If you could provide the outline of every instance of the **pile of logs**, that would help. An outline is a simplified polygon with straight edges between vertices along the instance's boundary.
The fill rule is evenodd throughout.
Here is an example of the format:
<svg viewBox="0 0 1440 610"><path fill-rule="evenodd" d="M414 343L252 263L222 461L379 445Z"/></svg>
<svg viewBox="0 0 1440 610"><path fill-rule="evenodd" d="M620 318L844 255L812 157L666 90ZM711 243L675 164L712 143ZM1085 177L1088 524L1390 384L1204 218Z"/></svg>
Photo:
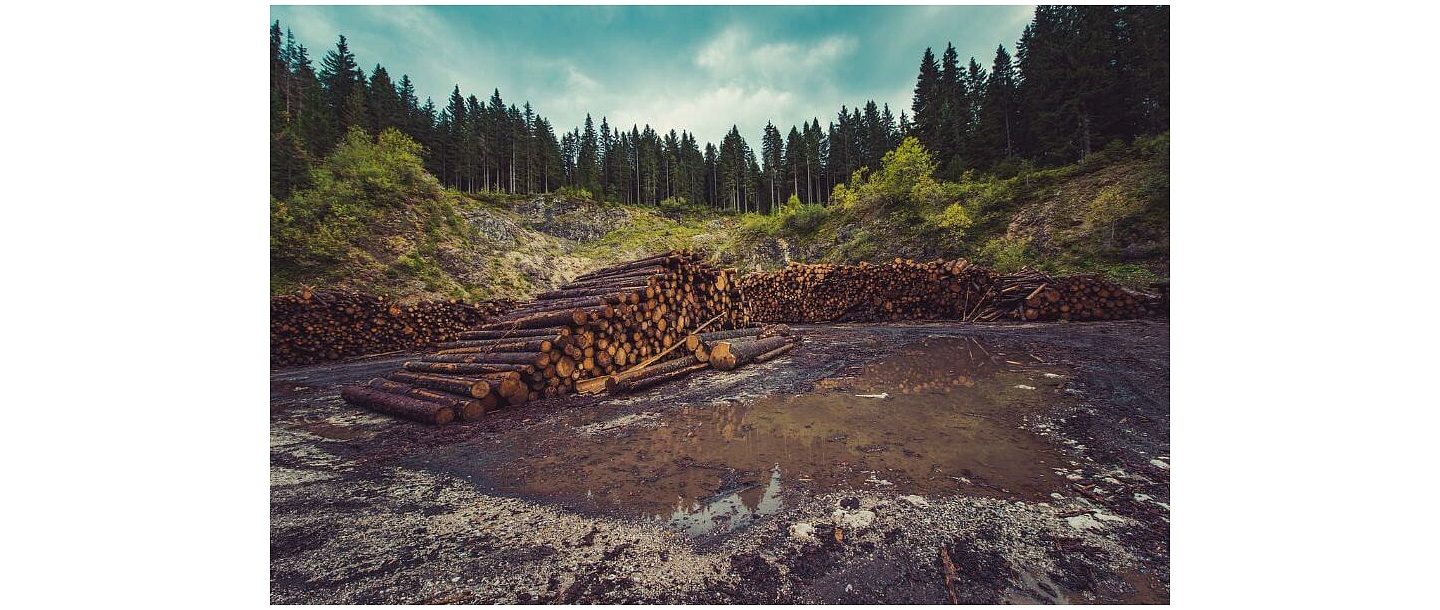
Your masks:
<svg viewBox="0 0 1440 610"><path fill-rule="evenodd" d="M941 318L975 321L987 312L985 306L998 277L992 272L963 260L920 262L897 258L891 263L876 265L863 262L857 265L809 264L793 263L776 272L754 273L741 277L740 284L751 314L756 321L809 323L859 321L882 321Z"/></svg>
<svg viewBox="0 0 1440 610"><path fill-rule="evenodd" d="M640 367L608 377L603 380L605 390L615 392L631 392L676 379L707 368L729 371L745 365L762 363L780 356L794 348L800 339L784 325L772 325L761 328L744 328L691 334L684 339L683 348L689 355L648 367Z"/></svg>
<svg viewBox="0 0 1440 610"><path fill-rule="evenodd" d="M892 263L877 265L792 264L778 271L748 274L739 280L751 316L758 322L794 322L801 323L927 319L953 319L967 322L1082 320L1116 320L1158 315L1165 309L1162 298L1122 287L1096 274L1054 278L1032 270L1005 276L963 260L919 262L896 258Z"/></svg>
<svg viewBox="0 0 1440 610"><path fill-rule="evenodd" d="M348 292L315 293L307 290L296 294L270 297L270 341L272 366L286 366L317 363L362 355L428 347L438 342L454 340L463 331L511 307L509 302L484 302L474 305L450 301L430 301L413 304L400 304L384 297Z"/></svg>
<svg viewBox="0 0 1440 610"><path fill-rule="evenodd" d="M457 420L456 405L430 399L430 411L417 411L417 402L428 400L421 392L440 392L446 398L480 403L481 411L571 393L582 383L585 387L616 387L614 375L683 355L678 349L693 331L734 329L749 323L732 271L703 264L698 253L675 251L609 267L580 276L560 289L540 294L537 299L438 345L436 351L403 364L403 369L362 389L351 389L346 399L357 405L438 424L446 407ZM685 367L668 363L668 372Z"/></svg>
<svg viewBox="0 0 1440 610"><path fill-rule="evenodd" d="M1162 297L1129 289L1112 282L1097 274L1069 276L1056 278L1032 271L1002 277L997 290L995 308L1009 319L1023 321L1088 320L1118 320L1160 315L1164 309Z"/></svg>

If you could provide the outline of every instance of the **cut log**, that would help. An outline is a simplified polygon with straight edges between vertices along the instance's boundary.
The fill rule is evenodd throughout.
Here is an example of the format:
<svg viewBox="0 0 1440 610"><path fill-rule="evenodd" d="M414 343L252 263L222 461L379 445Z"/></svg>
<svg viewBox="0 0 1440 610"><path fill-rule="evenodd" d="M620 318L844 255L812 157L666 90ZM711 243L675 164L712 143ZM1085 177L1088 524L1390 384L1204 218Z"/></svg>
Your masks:
<svg viewBox="0 0 1440 610"><path fill-rule="evenodd" d="M552 327L505 330L471 330L460 333L457 339L464 340L479 340L510 339L522 337L535 337L567 335L570 331L570 325Z"/></svg>
<svg viewBox="0 0 1440 610"><path fill-rule="evenodd" d="M533 316L509 321L487 323L481 327L485 330L543 328L565 324L575 326L583 326L589 318L587 312L581 309L569 309L538 314Z"/></svg>
<svg viewBox="0 0 1440 610"><path fill-rule="evenodd" d="M550 352L501 352L497 353L487 352L457 352L450 350L444 350L432 355L422 357L422 361L435 362L453 361L444 358L450 356L457 356L463 358L454 362L543 366L546 359L544 356Z"/></svg>
<svg viewBox="0 0 1440 610"><path fill-rule="evenodd" d="M462 377L449 375L403 371L396 371L388 375L388 379L421 387L477 398L482 398L490 393L491 389L490 383L485 380L471 377Z"/></svg>
<svg viewBox="0 0 1440 610"><path fill-rule="evenodd" d="M758 339L747 341L731 341L719 342L711 352L710 364L719 370L728 371L748 363L756 357L781 347L792 341L787 337L772 337L764 339Z"/></svg>
<svg viewBox="0 0 1440 610"><path fill-rule="evenodd" d="M430 373L468 375L505 372L528 373L535 367L525 365L480 363L407 361L402 365L405 370L423 373Z"/></svg>
<svg viewBox="0 0 1440 610"><path fill-rule="evenodd" d="M486 413L487 406L482 400L462 398L446 393L380 378L370 380L368 386L377 390L441 404L452 408L458 419L466 421L476 421ZM490 401L492 407L494 402L493 397Z"/></svg>
<svg viewBox="0 0 1440 610"><path fill-rule="evenodd" d="M347 402L374 410L431 424L442 425L449 423L455 418L454 410L450 407L437 403L386 392L363 386L346 386L341 389L342 398Z"/></svg>

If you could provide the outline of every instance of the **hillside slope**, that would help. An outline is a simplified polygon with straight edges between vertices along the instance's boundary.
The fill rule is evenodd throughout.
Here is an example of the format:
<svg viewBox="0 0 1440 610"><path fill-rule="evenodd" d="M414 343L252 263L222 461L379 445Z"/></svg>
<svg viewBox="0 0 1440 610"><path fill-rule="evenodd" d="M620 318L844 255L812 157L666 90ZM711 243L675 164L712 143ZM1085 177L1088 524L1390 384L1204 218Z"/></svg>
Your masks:
<svg viewBox="0 0 1440 610"><path fill-rule="evenodd" d="M1100 272L1126 284L1141 285L1169 276L1169 168L1168 135L1093 154L1082 163L1038 171L1024 168L1007 177L973 177L958 183L939 183L919 177L930 164L922 148L887 157L893 164L838 189L831 206L798 206L776 217L744 217L737 229L733 259L746 267L775 267L788 261L850 263L906 257L922 260L963 257L1009 272L1027 266L1055 273Z"/></svg>
<svg viewBox="0 0 1440 610"><path fill-rule="evenodd" d="M774 268L792 261L849 263L906 257L920 259L965 257L1007 271L1029 266L1056 273L1099 271L1130 285L1142 285L1169 276L1169 170L1168 135L1108 149L1074 165L1038 171L1022 167L1007 177L981 177L941 184L927 178L928 156L916 145L887 154L885 166L838 189L830 206L791 204L780 215L718 215L704 208L632 206L599 202L561 193L525 197L489 193L466 194L444 189L420 167L412 142L384 134L374 142L362 135L351 138L315 172L314 186L282 202L272 200L271 293L286 293L303 286L350 289L411 299L450 298L471 301L492 298L524 298L559 285L582 273L622 260L678 248L698 248L710 253L714 263L750 270Z"/></svg>

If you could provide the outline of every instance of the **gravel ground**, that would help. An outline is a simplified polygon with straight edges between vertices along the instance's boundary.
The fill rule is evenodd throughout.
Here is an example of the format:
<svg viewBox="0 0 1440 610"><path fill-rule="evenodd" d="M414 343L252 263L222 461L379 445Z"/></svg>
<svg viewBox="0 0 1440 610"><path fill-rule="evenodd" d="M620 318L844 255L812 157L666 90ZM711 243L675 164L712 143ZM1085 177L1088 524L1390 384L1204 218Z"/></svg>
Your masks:
<svg viewBox="0 0 1440 610"><path fill-rule="evenodd" d="M579 397L503 410L477 423L430 428L343 405L336 388L388 372L411 355L399 355L271 372L271 602L280 603L706 602L711 603L1168 603L1169 590L1169 326L1161 320L1081 324L979 325L941 324L796 326L806 340L785 358L728 373L709 371L629 397ZM751 405L783 396L814 394L855 377L871 362L904 357L907 348L935 338L973 337L1005 353L1026 355L1053 372L1055 392L1004 421L1061 459L1045 464L1048 499L957 475L952 489L915 494L903 481L816 489L787 484L779 509L754 516L746 526L694 536L636 513L528 491L513 482L544 475L530 466L581 436L623 439L716 404ZM725 491L768 473L728 472L720 476Z"/></svg>

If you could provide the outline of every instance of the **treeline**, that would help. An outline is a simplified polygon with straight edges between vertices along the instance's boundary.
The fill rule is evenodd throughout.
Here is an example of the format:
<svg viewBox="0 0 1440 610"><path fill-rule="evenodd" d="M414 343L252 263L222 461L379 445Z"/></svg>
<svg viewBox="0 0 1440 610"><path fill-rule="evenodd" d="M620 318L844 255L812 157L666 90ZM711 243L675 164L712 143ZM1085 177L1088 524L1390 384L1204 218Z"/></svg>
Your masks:
<svg viewBox="0 0 1440 610"><path fill-rule="evenodd" d="M1002 44L998 48L988 73L973 57L961 68L953 46L948 45L938 63L928 47L923 55L912 104L914 135L936 155L946 176L954 178L969 169L994 170L997 165L1027 160L1042 166L1071 163L1115 140L1128 141L1139 135L1162 133L1169 130L1169 6L1040 6L1019 40L1014 60Z"/></svg>
<svg viewBox="0 0 1440 610"><path fill-rule="evenodd" d="M588 114L583 125L560 134L528 104L507 106L496 89L487 101L463 95L456 85L443 109L419 100L407 75L396 84L378 63L367 78L342 36L315 69L305 48L276 22L271 25L272 196L282 199L308 184L308 167L331 151L349 127L360 127L372 134L393 126L423 145L426 168L446 185L464 191L489 190L528 194L566 187L581 189L608 200L652 205L675 199L733 211L770 213L793 197L804 203L827 203L833 189L861 168L878 168L882 157L907 135L914 135L939 159L942 176L953 179L970 170L1011 172L1024 160L1041 166L1072 162L1109 143L1168 130L1168 7L1094 6L1041 6L1023 33L1014 59L1001 44L988 72L972 58L963 69L952 45L937 59L928 47L923 56L912 105L913 118L871 101L853 109L844 107L824 126L817 117L783 132L771 122L765 126L757 152L733 126L718 145L700 142L688 131L660 133L647 126L614 127L603 116L598 129Z"/></svg>

